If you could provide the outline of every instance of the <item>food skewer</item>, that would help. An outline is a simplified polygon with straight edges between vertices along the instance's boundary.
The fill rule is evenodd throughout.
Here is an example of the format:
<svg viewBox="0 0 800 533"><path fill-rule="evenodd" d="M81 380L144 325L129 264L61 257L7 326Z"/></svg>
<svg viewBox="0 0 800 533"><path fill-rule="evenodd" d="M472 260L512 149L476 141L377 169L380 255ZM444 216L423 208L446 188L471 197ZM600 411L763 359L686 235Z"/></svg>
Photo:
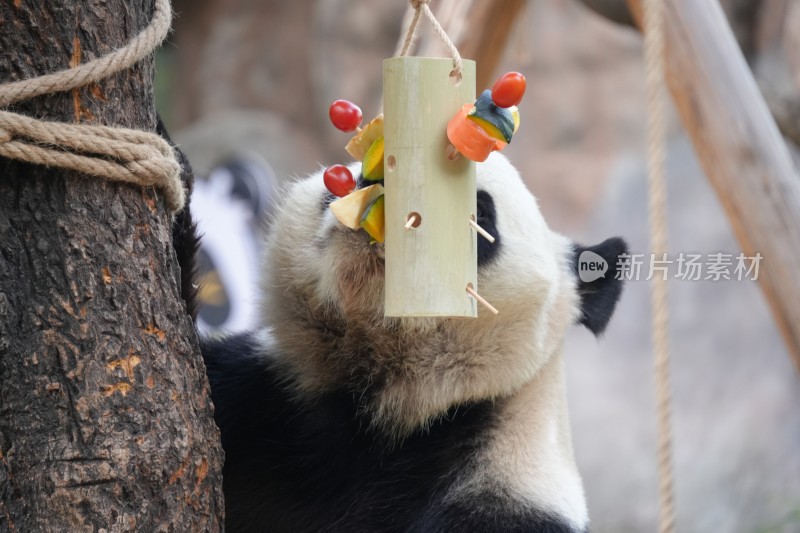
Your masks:
<svg viewBox="0 0 800 533"><path fill-rule="evenodd" d="M354 230L364 230L370 236L370 243L382 243L385 239L385 197L383 193L384 165L391 172L397 172L396 158L397 138L385 139L382 114L362 127L363 113L357 105L347 100L336 100L329 108L329 119L338 130L355 134L344 149L362 164L358 183L345 165L334 165L324 170L323 179L328 190L339 199L330 202L330 210L340 223ZM518 106L525 91L525 79L520 73L510 72L500 77L490 90L486 90L474 100L474 86L458 93L458 98L452 99L442 109L460 106L456 115L446 110L441 118L446 122L447 138L446 157L453 162L462 156L474 162L485 161L491 152L504 149L518 129L520 121ZM389 92L391 117L407 117L409 107L420 107L416 100L410 103L406 93L402 91ZM451 293L452 304L443 306L445 316L475 316L475 306ZM390 302L387 297L386 316L407 316L410 310L413 316L420 311L405 299ZM464 164L450 170L472 177L470 195L460 197L462 207L468 208L475 193L474 166ZM478 223L474 213L458 215L467 216L470 229L491 243L496 243L496 238ZM478 294L473 281L467 283L465 290L470 297L496 315L500 311ZM391 65L395 70L384 67L384 71L402 82L405 78L397 75L397 68L406 74L408 58L393 61ZM419 227L422 221L419 212L409 212L403 225L405 231ZM391 281L388 273L399 271L387 269L387 286L407 287L416 283L415 278ZM425 232L413 241L418 249L430 240L430 232ZM441 146L432 135L425 145L434 150ZM396 240L401 235L399 225L389 225ZM438 303L428 302L425 311L441 307ZM466 280L475 279L475 273L466 268ZM473 245L471 240L461 244L467 252ZM451 188L445 188L438 193L452 194ZM435 215L431 227L445 227L437 224ZM402 175L403 179L410 179L407 169ZM390 258L387 252L387 266Z"/></svg>
<svg viewBox="0 0 800 533"><path fill-rule="evenodd" d="M447 159L454 161L462 154L469 159L478 162L485 161L491 152L503 150L519 127L519 113L517 107L524 95L526 84L524 76L517 72L509 72L500 77L490 90L485 90L472 105L466 103L447 124L447 135L450 142L445 151Z"/></svg>

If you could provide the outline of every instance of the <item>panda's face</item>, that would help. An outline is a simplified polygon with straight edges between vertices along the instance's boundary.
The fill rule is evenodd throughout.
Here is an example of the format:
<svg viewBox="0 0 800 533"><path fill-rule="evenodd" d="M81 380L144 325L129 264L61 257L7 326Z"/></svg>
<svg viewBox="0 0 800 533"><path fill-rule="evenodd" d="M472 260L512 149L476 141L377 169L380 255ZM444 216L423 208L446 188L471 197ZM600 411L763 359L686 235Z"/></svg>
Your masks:
<svg viewBox="0 0 800 533"><path fill-rule="evenodd" d="M350 230L339 223L327 207L335 199L325 188L319 173L293 184L283 202L282 209L276 220L271 240L270 263L279 257L283 274L280 285L300 289L312 305L337 307L347 316L383 318L384 245L370 244L367 232ZM477 165L477 222L497 239L493 244L482 237L478 237L479 287L483 296L501 306L529 306L542 298L542 290L560 284L566 259L572 254L569 241L549 230L539 211L535 198L529 193L516 170L503 155L493 154L486 162ZM360 165L356 163L349 166L354 175L359 175ZM271 272L271 277L281 273Z"/></svg>
<svg viewBox="0 0 800 533"><path fill-rule="evenodd" d="M297 298L312 310L355 318L376 317L380 308L382 318L384 257L382 244L371 244L365 231L353 231L338 222L328 207L336 199L324 186L321 171L293 184L281 202L281 208L274 221L268 243L268 264L275 265L265 272L266 284L264 288L268 302L291 295L291 299ZM354 176L360 175L360 164L356 163L349 167Z"/></svg>
<svg viewBox="0 0 800 533"><path fill-rule="evenodd" d="M529 380L559 350L568 326L582 319L582 291L573 267L576 248L568 239L550 230L515 168L500 154L492 154L486 162L477 165L477 222L496 238L494 245L478 236L478 292L501 312L496 316L480 308L478 319L416 318L384 318L383 313L384 277L383 245L370 245L368 234L341 226L327 207L331 199L319 173L294 184L285 197L270 234L264 284L266 321L296 374L301 389L318 390L341 385L343 380L355 388L368 386L377 391L379 416L408 411L401 422L409 426L426 420L456 402L496 397L511 393ZM360 172L357 164L350 167L355 176Z"/></svg>

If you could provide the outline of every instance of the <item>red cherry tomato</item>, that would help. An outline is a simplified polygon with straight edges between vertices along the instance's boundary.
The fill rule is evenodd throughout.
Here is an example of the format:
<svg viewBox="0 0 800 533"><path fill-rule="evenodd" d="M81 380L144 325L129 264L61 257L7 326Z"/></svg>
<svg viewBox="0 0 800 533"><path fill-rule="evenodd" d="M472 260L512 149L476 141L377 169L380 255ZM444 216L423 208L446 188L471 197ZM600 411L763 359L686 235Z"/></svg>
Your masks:
<svg viewBox="0 0 800 533"><path fill-rule="evenodd" d="M333 194L339 197L343 197L347 195L355 189L356 183L350 170L346 166L339 164L328 167L324 172L323 177L326 188Z"/></svg>
<svg viewBox="0 0 800 533"><path fill-rule="evenodd" d="M526 79L520 72L508 72L500 77L494 84L491 91L492 100L496 106L503 108L507 108L518 105L522 99L526 89Z"/></svg>
<svg viewBox="0 0 800 533"><path fill-rule="evenodd" d="M332 123L337 129L346 132L350 132L356 130L362 122L362 110L355 104L347 100L340 100L333 101L329 109L329 116Z"/></svg>

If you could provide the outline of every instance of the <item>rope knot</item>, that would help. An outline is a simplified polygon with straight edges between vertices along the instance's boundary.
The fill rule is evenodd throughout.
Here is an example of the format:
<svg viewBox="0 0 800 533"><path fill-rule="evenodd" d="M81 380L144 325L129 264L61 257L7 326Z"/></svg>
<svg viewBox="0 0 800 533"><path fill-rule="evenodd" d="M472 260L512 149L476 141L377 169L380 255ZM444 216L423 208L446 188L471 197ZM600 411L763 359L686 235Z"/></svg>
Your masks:
<svg viewBox="0 0 800 533"><path fill-rule="evenodd" d="M451 55L453 62L453 69L449 75L459 81L462 79L462 59L454 43L451 41L446 32L434 15L429 6L430 0L409 0L410 4L413 9L409 11L406 16L407 26L405 38L395 52L395 56L405 56L409 53L415 34L417 25L420 18L423 14L428 18L434 30L441 39Z"/></svg>
<svg viewBox="0 0 800 533"><path fill-rule="evenodd" d="M0 156L47 166L69 169L110 180L126 182L142 186L158 186L164 191L168 208L173 212L181 210L185 203L185 193L180 177L181 168L171 146L159 135L145 131L98 125L49 122L5 110L11 104L48 93L63 92L101 80L130 67L150 54L166 36L170 28L171 12L169 0L155 0L155 11L150 24L125 46L111 53L76 67L41 76L0 85Z"/></svg>

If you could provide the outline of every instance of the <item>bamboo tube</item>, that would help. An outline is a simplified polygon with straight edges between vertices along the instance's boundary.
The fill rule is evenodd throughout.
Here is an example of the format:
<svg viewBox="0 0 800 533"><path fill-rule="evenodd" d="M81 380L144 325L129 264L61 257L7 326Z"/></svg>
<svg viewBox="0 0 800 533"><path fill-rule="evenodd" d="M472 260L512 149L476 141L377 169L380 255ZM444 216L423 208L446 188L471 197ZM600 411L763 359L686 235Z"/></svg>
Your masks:
<svg viewBox="0 0 800 533"><path fill-rule="evenodd" d="M477 288L477 237L466 221L476 210L476 184L475 163L464 157L449 162L445 152L447 145L446 124L462 106L475 100L475 62L463 61L462 81L456 86L449 78L453 62L449 59L410 57L399 57L384 60L385 214L385 316L438 316L477 317L477 303L463 289L468 283ZM405 228L413 213L419 218L409 229Z"/></svg>

